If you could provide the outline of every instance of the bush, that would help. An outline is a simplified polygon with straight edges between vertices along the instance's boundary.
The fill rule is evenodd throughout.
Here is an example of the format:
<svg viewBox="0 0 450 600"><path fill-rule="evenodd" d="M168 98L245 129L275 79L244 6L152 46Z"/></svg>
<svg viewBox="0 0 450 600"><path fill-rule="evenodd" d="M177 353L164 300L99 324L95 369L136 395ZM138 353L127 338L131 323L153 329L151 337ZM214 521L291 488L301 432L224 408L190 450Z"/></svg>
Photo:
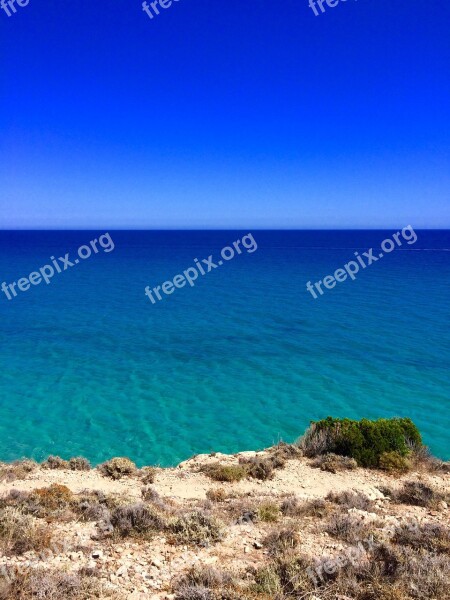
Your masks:
<svg viewBox="0 0 450 600"><path fill-rule="evenodd" d="M114 533L121 538L132 537L149 539L156 532L164 529L165 523L158 513L153 509L141 503L137 503L130 505L116 508L111 515L111 523L114 528Z"/></svg>
<svg viewBox="0 0 450 600"><path fill-rule="evenodd" d="M277 504L273 502L263 502L258 509L258 516L261 521L266 522L275 522L279 519L280 515L280 510Z"/></svg>
<svg viewBox="0 0 450 600"><path fill-rule="evenodd" d="M339 514L333 514L326 525L325 530L331 536L345 541L351 543L356 543L368 537L372 532L376 524L372 522L370 524L355 516L350 514Z"/></svg>
<svg viewBox="0 0 450 600"><path fill-rule="evenodd" d="M146 485L155 483L156 476L157 472L157 469L153 467L143 467L140 471L139 473L141 477L142 481L142 483Z"/></svg>
<svg viewBox="0 0 450 600"><path fill-rule="evenodd" d="M66 573L62 571L27 569L21 569L18 574L11 572L10 583L2 591L0 587L0 600L88 600L99 599L124 600L124 596L118 592L108 589L100 583L99 579L82 572L76 573Z"/></svg>
<svg viewBox="0 0 450 600"><path fill-rule="evenodd" d="M110 520L110 511L114 510L124 503L121 497L110 495L106 495L100 491L83 491L76 499L74 506L74 510L81 516L83 521L91 521Z"/></svg>
<svg viewBox="0 0 450 600"><path fill-rule="evenodd" d="M52 484L51 486L34 490L31 494L31 498L36 500L39 506L47 513L68 508L71 504L73 500L73 495L70 489L63 485L57 484Z"/></svg>
<svg viewBox="0 0 450 600"><path fill-rule="evenodd" d="M116 457L98 466L99 471L105 476L109 477L115 480L119 480L125 476L130 476L135 474L137 470L136 464L129 459L125 457Z"/></svg>
<svg viewBox="0 0 450 600"><path fill-rule="evenodd" d="M380 457L379 465L380 469L384 470L388 472L402 474L408 472L411 468L411 464L409 460L405 457L401 455L398 451L391 451L389 452L384 452Z"/></svg>
<svg viewBox="0 0 450 600"><path fill-rule="evenodd" d="M317 422L313 422L301 440L300 445L306 456L311 457L328 453L333 453L354 458L360 466L376 468L380 467L380 458L383 453L394 451L398 452L400 456L405 457L410 453L412 447L417 448L422 446L421 436L417 428L411 420L407 418L380 419L375 421L365 419L357 420L328 418Z"/></svg>
<svg viewBox="0 0 450 600"><path fill-rule="evenodd" d="M397 528L393 538L393 542L402 545L406 545L416 549L426 549L432 552L445 553L450 554L450 528L440 524L425 523L417 526L403 525Z"/></svg>
<svg viewBox="0 0 450 600"><path fill-rule="evenodd" d="M285 461L281 459L276 459L277 466L275 466L273 458L263 458L254 456L250 458L240 457L239 462L246 467L248 477L260 480L268 480L273 478L274 474L274 468L278 468L279 466L284 465Z"/></svg>
<svg viewBox="0 0 450 600"><path fill-rule="evenodd" d="M175 600L214 600L214 596L210 589L200 586L184 586L179 588L175 597Z"/></svg>
<svg viewBox="0 0 450 600"><path fill-rule="evenodd" d="M281 506L281 512L286 516L309 516L323 518L329 511L329 505L322 499L316 499L300 502L298 498L294 496L290 496L284 500Z"/></svg>
<svg viewBox="0 0 450 600"><path fill-rule="evenodd" d="M355 493L355 492L344 491L339 493L331 492L326 496L326 500L332 502L341 506L346 509L357 509L365 511L369 511L372 506L372 501L368 497L363 494L359 492Z"/></svg>
<svg viewBox="0 0 450 600"><path fill-rule="evenodd" d="M319 468L324 471L327 471L335 474L343 471L356 469L358 465L355 459L345 456L340 456L333 453L328 453L318 457L313 461L312 466Z"/></svg>
<svg viewBox="0 0 450 600"><path fill-rule="evenodd" d="M232 585L234 581L232 576L228 573L209 566L194 566L184 576L179 583L179 587L198 586L210 589L222 589Z"/></svg>
<svg viewBox="0 0 450 600"><path fill-rule="evenodd" d="M290 459L299 458L303 456L303 452L297 444L288 444L284 442L279 442L277 445L269 449L269 451L272 455L285 460Z"/></svg>
<svg viewBox="0 0 450 600"><path fill-rule="evenodd" d="M69 469L69 462L63 459L58 456L54 456L50 455L42 464L42 468L47 469Z"/></svg>
<svg viewBox="0 0 450 600"><path fill-rule="evenodd" d="M241 465L229 465L218 463L213 463L215 464L203 465L200 470L206 475L215 481L224 482L239 482L247 476L247 469Z"/></svg>
<svg viewBox="0 0 450 600"><path fill-rule="evenodd" d="M74 457L69 460L69 468L74 471L87 471L91 470L91 466L90 462L85 458L83 457Z"/></svg>
<svg viewBox="0 0 450 600"><path fill-rule="evenodd" d="M168 526L170 530L174 535L175 539L178 543L190 544L206 547L212 543L216 543L223 538L223 533L222 524L214 518L203 512L198 511L178 518Z"/></svg>
<svg viewBox="0 0 450 600"><path fill-rule="evenodd" d="M50 531L48 527L41 524L33 516L24 514L18 509L11 507L6 507L0 511L0 545L4 553L21 554L32 550L39 551L49 547L51 539Z"/></svg>
<svg viewBox="0 0 450 600"><path fill-rule="evenodd" d="M402 487L397 492L391 492L393 500L400 503L429 508L436 507L439 502L446 499L447 497L431 487L421 482L413 481L409 481L404 483Z"/></svg>
<svg viewBox="0 0 450 600"><path fill-rule="evenodd" d="M223 488L212 488L207 491L206 494L207 499L213 502L223 502L225 501L227 497L227 493L225 489Z"/></svg>
<svg viewBox="0 0 450 600"><path fill-rule="evenodd" d="M300 542L299 536L294 528L290 527L290 528L275 529L270 532L263 541L263 545L267 548L270 555L275 556L283 555L293 550L299 546Z"/></svg>

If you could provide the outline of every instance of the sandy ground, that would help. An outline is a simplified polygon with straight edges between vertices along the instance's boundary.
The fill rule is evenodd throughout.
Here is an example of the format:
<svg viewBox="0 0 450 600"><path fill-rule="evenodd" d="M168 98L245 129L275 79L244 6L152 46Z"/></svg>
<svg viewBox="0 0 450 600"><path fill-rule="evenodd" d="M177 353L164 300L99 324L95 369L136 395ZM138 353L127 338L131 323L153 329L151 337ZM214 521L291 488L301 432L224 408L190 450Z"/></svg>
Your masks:
<svg viewBox="0 0 450 600"><path fill-rule="evenodd" d="M225 539L215 546L200 549L170 545L162 535L149 542L126 541L118 543L96 541L96 523L67 522L54 524L57 538L61 540L61 551L41 561L32 553L16 558L0 557L0 565L31 562L34 566L73 569L82 566L98 569L104 574L105 585L111 585L124 592L124 597L134 600L161 600L174 597L170 593L170 582L195 563L219 565L223 568L242 569L261 564L268 557L260 542L273 525L269 523L229 524ZM206 500L206 492L212 488L222 487L228 492L251 500L265 498L281 503L282 497L293 493L300 499L324 498L328 493L351 490L362 492L374 501L379 518L398 523L411 519L450 523L450 511L444 506L438 511L403 505L392 505L377 486L398 486L405 480L422 480L441 490L450 491L449 475L413 473L397 478L375 471L360 469L334 474L311 467L310 460L302 457L288 460L285 467L275 471L274 479L267 481L247 480L237 483L216 483L197 471L201 465L216 462L237 464L240 456L254 456L254 451L237 455L200 455L181 463L178 467L158 470L153 487L165 501L170 501L181 507L195 507ZM115 481L103 476L98 470L83 472L38 469L25 479L0 483L0 497L14 489L28 491L56 483L66 485L75 495L84 490L99 490L107 494L119 494L134 502L141 499L142 482L135 476ZM301 530L302 552L317 557L336 554L344 546L328 537L311 517L304 517Z"/></svg>

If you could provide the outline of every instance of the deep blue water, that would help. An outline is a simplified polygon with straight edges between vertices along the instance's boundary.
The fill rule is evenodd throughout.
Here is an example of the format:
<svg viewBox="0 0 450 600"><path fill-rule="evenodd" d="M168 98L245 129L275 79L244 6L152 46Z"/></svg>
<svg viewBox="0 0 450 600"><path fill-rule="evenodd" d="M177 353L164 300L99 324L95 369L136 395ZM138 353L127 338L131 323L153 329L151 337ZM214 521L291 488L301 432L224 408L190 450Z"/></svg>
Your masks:
<svg viewBox="0 0 450 600"><path fill-rule="evenodd" d="M107 254L103 250L53 278L50 285L38 284L9 301L0 292L0 461L31 455L39 460L51 453L63 456L84 455L96 463L116 455L127 455L140 464L172 465L194 454L213 450L229 452L265 447L281 439L292 441L304 431L310 421L331 415L351 418L409 416L418 424L427 443L438 456L449 459L450 401L449 395L450 231L418 231L417 243L399 248L358 273L356 280L340 283L316 300L305 290L306 281L318 281L371 247L377 248L393 231L325 232L252 232L259 248L254 253L244 252L196 281L196 286L183 288L153 305L143 292L146 284L153 288L193 265L195 258L218 257L221 249L249 232L110 232L116 248ZM0 232L0 278L9 284L48 264L50 255L76 257L77 248L105 232Z"/></svg>

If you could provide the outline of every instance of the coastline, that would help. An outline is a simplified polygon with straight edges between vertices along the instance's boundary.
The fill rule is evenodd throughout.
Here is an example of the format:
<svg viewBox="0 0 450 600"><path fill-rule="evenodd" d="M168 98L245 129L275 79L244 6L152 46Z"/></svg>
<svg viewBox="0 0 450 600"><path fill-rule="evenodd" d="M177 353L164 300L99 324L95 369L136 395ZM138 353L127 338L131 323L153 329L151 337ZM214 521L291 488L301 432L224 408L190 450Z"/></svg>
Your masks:
<svg viewBox="0 0 450 600"><path fill-rule="evenodd" d="M83 471L37 466L23 478L0 483L0 499L15 497L14 503L38 490L67 490L68 501L46 515L55 541L48 554L30 550L18 556L6 552L0 556L0 575L7 573L6 584L13 585L28 570L49 576L55 573L90 573L102 590L100 596L76 596L76 598L88 597L164 600L191 598L219 598L214 595L183 596L178 586L194 564L199 569L219 569L235 574L239 581L237 595L226 598L275 598L270 592L256 593L257 574L275 559L265 540L271 533L295 527L299 541L296 550L312 561L337 556L356 545L328 534L324 522L332 518L335 511L341 515L350 516L368 529L373 524L376 537L382 539L389 527L400 528L413 521L419 526L448 527L449 511L447 501L439 500L433 508L396 503L387 494L386 489L400 489L407 481L429 486L442 498L450 497L449 473L416 469L400 475L359 467L333 472L322 469L289 445L280 445L258 452L249 451L231 455L216 453L195 456L172 468L142 468L114 479L99 468ZM120 539L101 534L101 513L89 519L73 515L81 501L89 503L95 495L108 498L108 511L113 505L133 507L144 505L171 523L182 515L199 513L222 524L224 533L213 540L202 541L176 537L171 529L157 528L149 536L130 533ZM250 477L232 482L214 481L208 473L212 464L234 469L253 460L273 461L276 456L279 464L267 480ZM367 506L360 508L336 504L330 499L347 493L364 500ZM292 497L304 511L291 515L281 507ZM19 573L18 579L11 579L12 573ZM308 506L323 507L309 511ZM314 579L309 577L306 586Z"/></svg>

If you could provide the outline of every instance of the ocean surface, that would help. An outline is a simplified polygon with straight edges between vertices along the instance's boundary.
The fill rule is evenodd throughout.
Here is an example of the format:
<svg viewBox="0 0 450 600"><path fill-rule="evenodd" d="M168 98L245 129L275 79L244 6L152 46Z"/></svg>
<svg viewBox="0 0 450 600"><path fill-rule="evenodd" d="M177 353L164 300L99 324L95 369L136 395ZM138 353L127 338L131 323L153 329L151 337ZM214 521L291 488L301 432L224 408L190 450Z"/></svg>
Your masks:
<svg viewBox="0 0 450 600"><path fill-rule="evenodd" d="M115 456L128 456L140 464L174 465L196 453L215 451L229 452L266 447L282 439L289 442L300 436L311 421L329 416L352 418L405 416L413 418L434 454L450 460L450 333L450 231L417 231L418 241L410 245L400 236L403 245L346 280L315 299L306 289L306 283L321 280L372 246L377 258L381 242L395 231L251 231L259 249L240 254L197 279L195 287L186 286L152 304L143 289L159 285L211 255L217 264L221 249L248 234L249 230L196 232L109 232L116 247L110 253L103 250L55 275L48 286L43 282L9 299L0 291L0 461L30 456L40 460L53 453L66 458L81 454L96 463ZM69 232L0 232L0 283L17 281L67 253L73 262L78 248L106 232L75 231Z"/></svg>

